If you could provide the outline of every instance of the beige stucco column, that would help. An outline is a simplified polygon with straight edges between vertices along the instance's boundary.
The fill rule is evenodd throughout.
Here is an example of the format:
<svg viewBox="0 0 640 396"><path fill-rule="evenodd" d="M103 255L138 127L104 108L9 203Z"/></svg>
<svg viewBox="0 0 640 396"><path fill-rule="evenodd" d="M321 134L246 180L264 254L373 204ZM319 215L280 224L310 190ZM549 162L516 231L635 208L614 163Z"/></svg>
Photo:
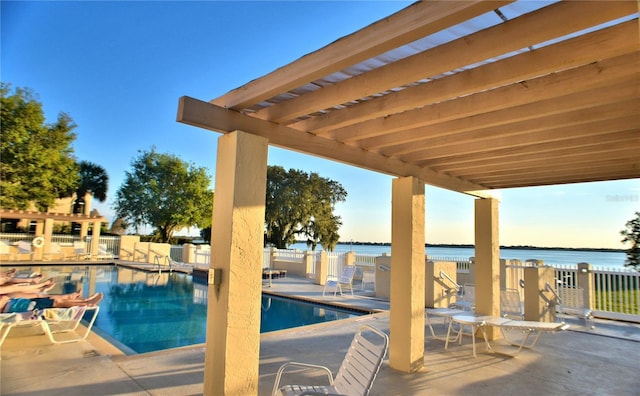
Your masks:
<svg viewBox="0 0 640 396"><path fill-rule="evenodd" d="M268 139L237 131L223 136L218 141L212 235L211 268L221 269L221 284L208 286L207 328L204 379L204 395L254 395L258 394L261 296L261 272L263 257L264 222Z"/></svg>
<svg viewBox="0 0 640 396"><path fill-rule="evenodd" d="M424 329L425 323L424 312L425 268L425 200L424 183L413 177L393 179L392 190L392 240L390 302L390 367L403 372L414 372L420 370L424 363Z"/></svg>
<svg viewBox="0 0 640 396"><path fill-rule="evenodd" d="M475 275L476 291L475 295L476 313L483 315L500 316L500 268L499 229L498 200L493 198L475 199ZM496 337L498 333L490 326L488 330L488 336L492 339Z"/></svg>
<svg viewBox="0 0 640 396"><path fill-rule="evenodd" d="M44 220L38 220L36 223L35 233L36 237L44 237ZM32 249L34 253L33 254L33 259L36 260L41 260L43 259L44 251L44 245L43 247L37 248ZM46 240L45 242L45 247L46 245Z"/></svg>
<svg viewBox="0 0 640 396"><path fill-rule="evenodd" d="M53 232L54 220L49 218L48 218L44 220L44 231L43 229L44 234L43 235L45 242L44 244L43 255L46 256L51 252L52 236Z"/></svg>
<svg viewBox="0 0 640 396"><path fill-rule="evenodd" d="M92 256L94 256L98 255L99 249L100 238L101 230L101 222L99 221L95 221L92 225L92 235L90 248L90 252Z"/></svg>

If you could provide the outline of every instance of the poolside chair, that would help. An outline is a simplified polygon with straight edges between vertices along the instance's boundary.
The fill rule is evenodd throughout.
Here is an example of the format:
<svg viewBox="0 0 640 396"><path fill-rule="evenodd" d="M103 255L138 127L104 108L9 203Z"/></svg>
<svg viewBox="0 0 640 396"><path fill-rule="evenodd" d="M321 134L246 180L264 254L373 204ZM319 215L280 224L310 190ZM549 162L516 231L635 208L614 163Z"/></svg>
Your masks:
<svg viewBox="0 0 640 396"><path fill-rule="evenodd" d="M106 244L99 244L98 254L97 254L96 258L99 259L113 259L114 255L108 251L107 246Z"/></svg>
<svg viewBox="0 0 640 396"><path fill-rule="evenodd" d="M26 241L18 241L17 244L18 253L18 257L17 257L19 260L21 255L28 255L30 261L31 260L33 259L33 255L34 253L32 249L32 245L30 242Z"/></svg>
<svg viewBox="0 0 640 396"><path fill-rule="evenodd" d="M326 291L329 290L330 292L332 289L335 297L338 291L343 295L342 286L348 286L352 295L353 295L353 279L356 272L356 266L352 265L345 266L341 275L337 277L330 275L327 278L323 291L323 296L325 296Z"/></svg>
<svg viewBox="0 0 640 396"><path fill-rule="evenodd" d="M73 246L74 244L74 252L76 256L76 259L81 260L79 259L84 259L86 260L91 258L91 254L90 253L86 251L86 245L84 242L80 241L74 241Z"/></svg>
<svg viewBox="0 0 640 396"><path fill-rule="evenodd" d="M366 290L366 284L369 283L373 284L374 291L375 289L375 270L363 270L362 274L361 289L362 290Z"/></svg>
<svg viewBox="0 0 640 396"><path fill-rule="evenodd" d="M0 259L9 259L10 257L10 247L7 241L1 240L0 241Z"/></svg>
<svg viewBox="0 0 640 396"><path fill-rule="evenodd" d="M585 320L585 326L589 329L593 329L595 328L592 309L585 304L584 297L584 290L580 287L567 287L559 286L557 290L557 294L559 298L559 302L556 308L557 312L561 314L575 315Z"/></svg>
<svg viewBox="0 0 640 396"><path fill-rule="evenodd" d="M368 395L371 389L388 349L389 339L385 333L369 325L364 325L358 329L335 378L327 367L312 364L289 362L281 366L277 373L273 389L272 396L281 395L319 395L336 394L353 396L360 395ZM301 385L292 385L280 386L282 375L286 369L291 367L306 369L321 370L325 372L330 384L325 386Z"/></svg>
<svg viewBox="0 0 640 396"><path fill-rule="evenodd" d="M44 309L39 317L33 317L33 312L17 313L6 313L0 314L0 323L2 323L0 330L0 347L12 330L28 328L41 328L52 343L59 344L70 343L85 340L89 334L97 316L99 311L99 306L75 306L68 308L52 308ZM74 332L78 328L85 313L93 311L88 323L83 334L76 333L74 337L64 336L60 337L60 334L66 334Z"/></svg>
<svg viewBox="0 0 640 396"><path fill-rule="evenodd" d="M62 258L62 248L60 244L59 243L55 243L51 242L49 247L48 250L43 253L43 260L52 260L52 257L59 258L57 259Z"/></svg>
<svg viewBox="0 0 640 396"><path fill-rule="evenodd" d="M522 303L520 299L520 295L518 289L506 289L500 291L500 306L501 316L512 319L523 320L524 318L524 308Z"/></svg>
<svg viewBox="0 0 640 396"><path fill-rule="evenodd" d="M460 294L458 294L456 301L453 305L454 308L462 309L468 311L475 311L475 284L464 284Z"/></svg>

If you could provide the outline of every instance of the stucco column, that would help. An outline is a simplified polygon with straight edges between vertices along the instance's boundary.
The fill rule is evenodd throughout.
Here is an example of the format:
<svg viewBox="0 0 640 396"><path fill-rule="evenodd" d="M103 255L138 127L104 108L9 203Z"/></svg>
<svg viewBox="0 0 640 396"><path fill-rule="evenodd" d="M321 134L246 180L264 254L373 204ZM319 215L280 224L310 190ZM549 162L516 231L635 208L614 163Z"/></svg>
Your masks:
<svg viewBox="0 0 640 396"><path fill-rule="evenodd" d="M315 264L315 283L322 286L326 285L326 280L328 273L328 255L323 249L318 255Z"/></svg>
<svg viewBox="0 0 640 396"><path fill-rule="evenodd" d="M211 268L221 269L221 281L219 285L208 285L207 327L204 378L204 395L258 395L261 297L266 180L268 139L242 132L236 131L219 138L217 156L212 235Z"/></svg>
<svg viewBox="0 0 640 396"><path fill-rule="evenodd" d="M92 225L92 235L90 248L90 252L92 256L92 257L98 255L99 249L99 245L100 241L99 241L101 230L101 222L99 221L95 221Z"/></svg>
<svg viewBox="0 0 640 396"><path fill-rule="evenodd" d="M44 220L44 235L43 235L45 242L44 246L43 253L46 257L51 251L52 237L53 232L54 220L49 218L48 218Z"/></svg>
<svg viewBox="0 0 640 396"><path fill-rule="evenodd" d="M475 277L476 291L475 295L476 313L483 315L500 316L500 267L499 230L498 200L493 198L475 199ZM486 332L491 339L497 337L498 332L490 325Z"/></svg>
<svg viewBox="0 0 640 396"><path fill-rule="evenodd" d="M390 300L390 367L403 372L414 372L420 370L424 363L424 329L425 323L424 312L425 268L425 200L424 183L413 177L393 179L392 190L392 242Z"/></svg>
<svg viewBox="0 0 640 396"><path fill-rule="evenodd" d="M36 222L36 226L35 233L36 237L44 237L44 220L39 220ZM46 242L45 240L45 244L43 247L39 248L32 248L33 252L33 259L36 260L42 260L43 258L44 251L44 247L46 247Z"/></svg>
<svg viewBox="0 0 640 396"><path fill-rule="evenodd" d="M552 291L548 290L547 283L552 289L555 278L555 268L548 266L539 266L535 267L526 267L524 270L524 280L525 284L524 291L524 319L530 321L551 322L555 322L555 297Z"/></svg>

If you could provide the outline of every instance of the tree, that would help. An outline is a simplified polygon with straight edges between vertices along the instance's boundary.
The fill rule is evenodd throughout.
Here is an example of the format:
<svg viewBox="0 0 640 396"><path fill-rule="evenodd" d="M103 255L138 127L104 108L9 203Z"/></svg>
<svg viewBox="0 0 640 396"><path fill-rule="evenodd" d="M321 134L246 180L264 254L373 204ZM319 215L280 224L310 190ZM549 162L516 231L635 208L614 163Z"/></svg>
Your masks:
<svg viewBox="0 0 640 396"><path fill-rule="evenodd" d="M86 193L91 193L94 198L101 202L105 201L107 197L108 185L108 175L105 169L99 165L86 161L82 161L78 164L79 172L79 183L76 189L76 200L74 203L74 213L82 213L81 206L86 204L84 201Z"/></svg>
<svg viewBox="0 0 640 396"><path fill-rule="evenodd" d="M174 231L189 226L208 227L211 223L213 193L209 188L211 181L204 168L195 166L185 162L173 155L157 153L153 147L150 151L141 152L131 163L132 168L131 172L125 172L125 180L118 191L114 208L116 212L116 217L123 219L127 226L141 226L148 225L154 227L160 241L165 242L169 241Z"/></svg>
<svg viewBox="0 0 640 396"><path fill-rule="evenodd" d="M36 100L31 90L19 88L12 91L10 84L0 83L2 139L0 141L0 188L2 192L0 196L0 206L7 209L28 209L32 203L38 210L45 211L58 198L71 196L78 182L78 168L73 153L72 144L77 135L73 132L76 126L67 114L60 113L55 123L46 125L42 104Z"/></svg>
<svg viewBox="0 0 640 396"><path fill-rule="evenodd" d="M640 212L635 212L635 218L628 221L625 225L626 228L619 233L624 237L621 242L624 243L631 243L631 247L626 252L627 257L625 262L625 266L635 267L633 268L640 270Z"/></svg>
<svg viewBox="0 0 640 396"><path fill-rule="evenodd" d="M302 171L292 169L288 171L279 166L269 166L267 172L266 209L265 207L266 242L273 244L277 248L284 248L293 243L300 237L306 238L307 245L314 250L319 242L325 250L332 251L339 240L338 230L341 224L340 217L333 214L336 203L345 201L347 193L339 182L320 177L317 173L308 174Z"/></svg>

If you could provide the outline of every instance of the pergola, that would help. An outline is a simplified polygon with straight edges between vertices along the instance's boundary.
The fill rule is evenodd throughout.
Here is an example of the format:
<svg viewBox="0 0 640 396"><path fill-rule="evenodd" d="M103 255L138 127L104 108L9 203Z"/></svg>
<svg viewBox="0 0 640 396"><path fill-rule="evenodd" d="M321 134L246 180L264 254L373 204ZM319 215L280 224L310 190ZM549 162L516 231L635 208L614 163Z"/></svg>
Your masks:
<svg viewBox="0 0 640 396"><path fill-rule="evenodd" d="M218 146L212 258L211 266L222 270L222 277L211 286L205 366L205 394L257 393L259 348L260 270L268 144L277 146L392 175L392 241L390 366L409 373L422 366L424 327L424 288L424 184L475 196L475 234L477 311L483 314L499 313L498 283L499 271L498 202L493 193L496 189L636 178L640 177L640 37L637 1L576 1L555 3L494 1L419 2L209 102L182 96L177 121L222 133Z"/></svg>
<svg viewBox="0 0 640 396"><path fill-rule="evenodd" d="M42 259L43 254L48 253L51 246L54 221L75 222L81 224L81 238L87 237L88 225L93 223L92 233L91 254L98 254L101 223L106 223L107 219L102 216L64 213L55 213L31 211L0 209L0 219L20 219L36 220L36 228L35 233L36 237L44 237L44 247L43 251L36 251L36 259Z"/></svg>

